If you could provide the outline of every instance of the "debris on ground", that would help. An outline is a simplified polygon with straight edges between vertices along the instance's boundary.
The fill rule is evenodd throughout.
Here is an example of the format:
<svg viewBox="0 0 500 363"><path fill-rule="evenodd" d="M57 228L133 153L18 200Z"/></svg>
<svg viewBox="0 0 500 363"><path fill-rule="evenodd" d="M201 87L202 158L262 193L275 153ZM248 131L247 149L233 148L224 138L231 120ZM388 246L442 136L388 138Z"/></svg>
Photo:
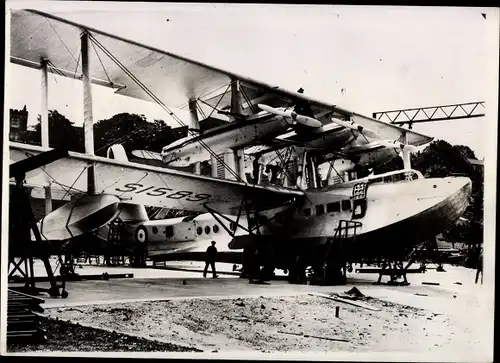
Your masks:
<svg viewBox="0 0 500 363"><path fill-rule="evenodd" d="M340 302L348 304L366 309L374 311L380 311L380 309L363 303L359 302L354 299L346 299L335 293L331 295L332 296L319 293L309 293L310 296L317 296L332 300L338 302Z"/></svg>
<svg viewBox="0 0 500 363"><path fill-rule="evenodd" d="M349 290L344 292L346 295L350 295L350 296L358 298L362 298L366 296L358 289L359 288L354 287Z"/></svg>

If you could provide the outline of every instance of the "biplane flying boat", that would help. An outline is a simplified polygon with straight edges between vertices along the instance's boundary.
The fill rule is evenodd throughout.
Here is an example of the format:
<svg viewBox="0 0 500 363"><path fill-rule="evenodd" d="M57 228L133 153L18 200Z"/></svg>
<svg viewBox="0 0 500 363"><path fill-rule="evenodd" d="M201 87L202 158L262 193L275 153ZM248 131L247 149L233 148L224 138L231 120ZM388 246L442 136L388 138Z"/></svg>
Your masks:
<svg viewBox="0 0 500 363"><path fill-rule="evenodd" d="M217 220L229 220L234 228L225 228L232 239L228 247L233 250L251 251L256 248L264 249L273 255L267 261L274 268L290 269L300 256L307 255L309 265L323 267L326 260L332 274L337 274L347 255L390 254L395 255L443 231L460 217L469 203L471 180L463 177L426 178L409 166L409 148L430 142L432 138L349 111L332 104L216 68L34 10L12 10L11 15L11 62L82 80L84 91L84 106L85 154L69 152L69 156L27 173L26 184L42 186L55 185L84 195L47 215L39 223L41 233L48 239L68 239L96 230L121 215L127 214L129 223L145 220L140 207L144 205L209 213ZM300 179L301 183L291 183L287 186L251 184L244 180L241 166L232 171L234 181L130 162L119 151L110 158L94 156L92 128L92 83L114 88L117 94L155 102L181 125L185 125L169 107L189 108L194 122L200 117L194 111L200 102L222 112L229 109L235 124L248 122L253 124L248 130L272 120L284 128L292 127L296 135L311 133L334 122L334 134L347 135L336 144L328 145L330 151L337 149L340 153L346 147L354 154L376 155L381 150L403 150L404 170L328 185L319 185L316 166L307 149L303 154L301 167L289 179ZM35 146L10 142L9 147L11 163L36 155L48 149L47 145ZM176 146L180 150L189 144L217 159L213 143L196 135ZM311 113L301 114L290 108L299 101L308 103ZM81 52L78 58L68 51L67 43L73 43L81 39ZM341 233L349 243L339 251L332 238ZM168 147L162 153L163 159L171 157ZM234 229L240 227L246 234L234 235ZM157 234L167 233L165 228L157 228ZM249 222L245 225L239 224L242 216ZM268 134L272 140L275 130ZM231 169L222 161L222 167Z"/></svg>

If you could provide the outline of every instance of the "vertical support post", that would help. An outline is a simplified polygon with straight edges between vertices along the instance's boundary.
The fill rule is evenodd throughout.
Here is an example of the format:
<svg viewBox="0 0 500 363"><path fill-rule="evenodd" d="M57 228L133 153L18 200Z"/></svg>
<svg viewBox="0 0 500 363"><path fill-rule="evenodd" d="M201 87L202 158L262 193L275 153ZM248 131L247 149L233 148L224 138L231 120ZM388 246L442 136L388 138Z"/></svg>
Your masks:
<svg viewBox="0 0 500 363"><path fill-rule="evenodd" d="M51 186L49 183L49 185L44 187L45 191L45 215L46 215L52 212L52 207L53 209L52 203Z"/></svg>
<svg viewBox="0 0 500 363"><path fill-rule="evenodd" d="M89 53L90 49L89 46L89 33L86 31L81 34L81 47L82 69L83 76L82 78L83 86L84 118L84 122L85 152L87 154L94 155L93 121L92 95L90 74L89 73L90 64Z"/></svg>
<svg viewBox="0 0 500 363"><path fill-rule="evenodd" d="M93 106L92 102L91 77L89 72L90 66L89 51L90 53L89 34L86 30L81 35L81 49L82 69L83 95L84 121L83 125L84 137L85 153L89 155L94 155L94 144L93 121ZM95 174L94 167L90 166L87 171L88 175L88 192L90 195L95 194L96 190L95 179Z"/></svg>
<svg viewBox="0 0 500 363"><path fill-rule="evenodd" d="M404 169L411 169L411 165L410 152L406 150L403 150L402 152L402 156L404 167Z"/></svg>
<svg viewBox="0 0 500 363"><path fill-rule="evenodd" d="M44 148L49 148L49 131L48 108L48 69L47 71L48 61L45 59L41 59L41 89L42 93L41 102L41 117L40 121L41 125L41 146Z"/></svg>
<svg viewBox="0 0 500 363"><path fill-rule="evenodd" d="M217 177L217 159L213 156L211 156L211 176L215 178Z"/></svg>
<svg viewBox="0 0 500 363"><path fill-rule="evenodd" d="M314 162L313 158L310 158L310 163L309 163L311 179L312 183L312 188L316 189L318 186L316 171L316 166Z"/></svg>
<svg viewBox="0 0 500 363"><path fill-rule="evenodd" d="M49 122L48 99L48 59L41 59L41 92L42 90L41 103L40 126L41 132L41 146L44 148L49 148ZM46 215L52 212L52 199L50 185L50 181L48 177L46 179L49 185L44 187L45 191L45 213Z"/></svg>
<svg viewBox="0 0 500 363"><path fill-rule="evenodd" d="M300 171L300 176L297 180L297 184L299 188L303 190L308 188L307 181L307 151L304 151L301 168L299 169Z"/></svg>
<svg viewBox="0 0 500 363"><path fill-rule="evenodd" d="M233 79L231 83L231 113L234 114L240 114L241 112L240 91L240 84L239 80ZM234 121L234 117L230 117L233 119Z"/></svg>
<svg viewBox="0 0 500 363"><path fill-rule="evenodd" d="M411 169L411 162L410 155L411 155L409 151L403 149L401 153L402 153L402 157L404 166L404 169ZM401 142L404 144L408 143L407 142L407 137L406 132L402 135L401 140Z"/></svg>
<svg viewBox="0 0 500 363"><path fill-rule="evenodd" d="M244 150L242 149L240 149L235 152L235 155L237 163L238 174L240 178L244 181L246 180L245 174L244 155Z"/></svg>
<svg viewBox="0 0 500 363"><path fill-rule="evenodd" d="M200 130L199 120L196 101L196 100L191 99L193 100L189 100L188 107L189 105L189 110L191 118L191 124L193 129ZM194 173L199 175L201 172L201 163L197 161L194 165Z"/></svg>

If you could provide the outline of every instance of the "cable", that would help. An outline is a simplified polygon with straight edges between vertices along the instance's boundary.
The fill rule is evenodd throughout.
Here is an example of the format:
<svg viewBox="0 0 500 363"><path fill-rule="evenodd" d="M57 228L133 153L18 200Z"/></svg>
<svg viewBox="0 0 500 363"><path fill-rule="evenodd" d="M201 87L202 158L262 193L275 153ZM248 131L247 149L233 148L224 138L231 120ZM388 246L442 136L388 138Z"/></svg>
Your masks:
<svg viewBox="0 0 500 363"><path fill-rule="evenodd" d="M70 187L66 192L63 197L62 200L64 200L64 199L68 193L68 191L72 189L74 185L78 180L81 176L85 170L88 170L88 167L84 167L82 171Z"/></svg>
<svg viewBox="0 0 500 363"><path fill-rule="evenodd" d="M93 48L99 60L104 72L105 73L108 80L111 86L112 87L113 87L113 83L110 78L106 71L106 70L98 53L93 42L91 42Z"/></svg>
<svg viewBox="0 0 500 363"><path fill-rule="evenodd" d="M186 125L151 91L130 71L112 54L91 34L89 32L89 38L109 57L147 94L161 107L177 122L183 127L186 127ZM246 184L246 182L237 174L216 154L211 149L202 139L196 141L207 150L209 154L217 160L238 180ZM188 129L188 132L194 137L196 136L193 132Z"/></svg>

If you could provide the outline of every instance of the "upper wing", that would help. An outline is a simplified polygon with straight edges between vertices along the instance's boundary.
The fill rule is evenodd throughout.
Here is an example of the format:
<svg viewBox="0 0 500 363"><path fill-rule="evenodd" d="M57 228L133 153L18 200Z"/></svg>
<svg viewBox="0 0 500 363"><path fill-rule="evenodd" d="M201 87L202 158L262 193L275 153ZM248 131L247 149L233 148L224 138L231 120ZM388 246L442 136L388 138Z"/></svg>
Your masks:
<svg viewBox="0 0 500 363"><path fill-rule="evenodd" d="M251 185L234 181L214 178L161 168L152 166L120 161L70 152L68 157L59 160L26 174L26 183L39 186L47 185L47 179L63 189L80 192L87 190L87 170L89 166L94 165L97 191L118 196L125 202L193 211L206 212L205 204L221 213L230 214L235 214L246 200L249 210L263 210L279 206L304 196L303 192L286 188L266 186ZM16 162L35 155L47 150L37 146L14 143L10 143L10 162Z"/></svg>
<svg viewBox="0 0 500 363"><path fill-rule="evenodd" d="M222 70L167 52L124 39L44 13L32 10L11 10L11 62L40 69L40 59L45 58L49 60L52 67L48 70L70 77L81 78L81 64L79 56L79 46L74 49L68 49L68 44L78 44L81 32L86 29L92 36L93 41L90 54L90 74L94 83L116 88L116 93L149 101L154 101L144 87L167 105L183 108L187 106L190 100L200 100L199 105L208 105L220 111L229 111L231 107L231 98L230 85L233 80L240 80L241 95L240 109L245 115L253 114L259 111L257 104L260 103L275 107L289 106L299 100L309 101L316 119L327 124L332 116L352 120L379 133L383 139L395 140L406 134L406 143L417 146L433 141L430 137L411 131L346 110L329 103L309 98L301 94ZM142 85L137 84L125 71L140 78ZM119 67L108 55L112 54L120 63Z"/></svg>

